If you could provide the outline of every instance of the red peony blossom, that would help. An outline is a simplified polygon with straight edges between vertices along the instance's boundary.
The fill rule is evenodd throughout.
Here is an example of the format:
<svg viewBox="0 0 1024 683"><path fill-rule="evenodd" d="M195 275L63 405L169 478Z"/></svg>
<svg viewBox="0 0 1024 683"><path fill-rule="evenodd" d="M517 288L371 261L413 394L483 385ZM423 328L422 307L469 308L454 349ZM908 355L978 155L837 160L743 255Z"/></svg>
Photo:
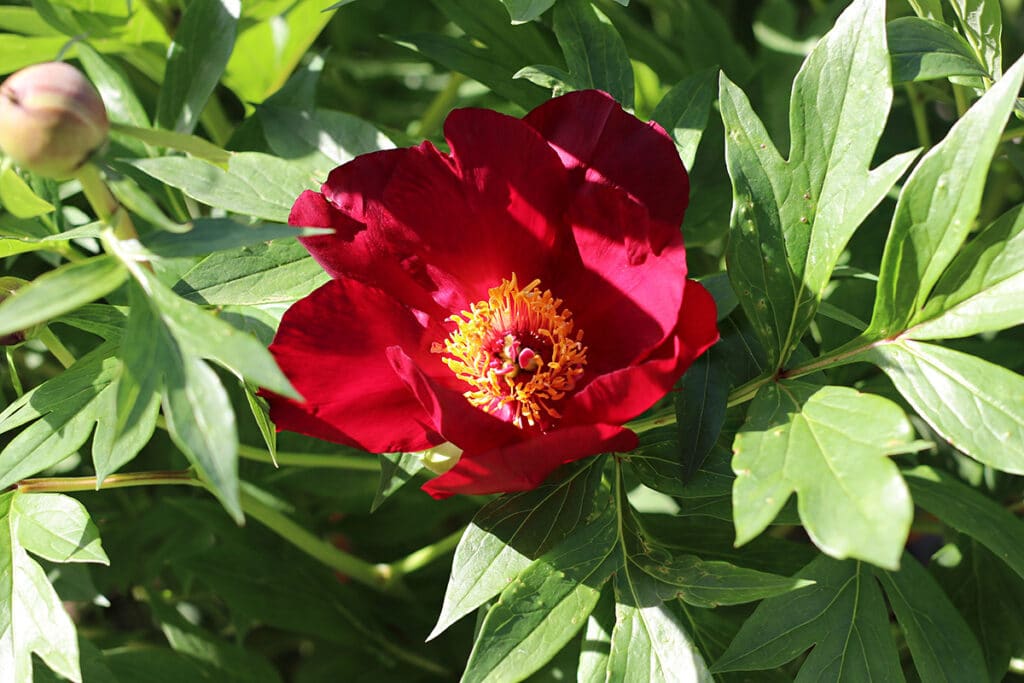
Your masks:
<svg viewBox="0 0 1024 683"><path fill-rule="evenodd" d="M640 122L600 91L583 91L550 100L520 120L480 108L453 111L443 131L452 152L445 154L430 144L366 154L332 171L320 193L307 191L298 198L289 217L291 225L333 227L335 234L303 238L304 245L333 279L287 310L270 350L305 402L271 396L271 415L278 427L376 452L421 451L449 442L463 453L453 468L422 487L434 497L527 490L538 485L558 466L599 452L632 450L638 437L622 425L665 395L689 365L718 338L714 301L699 284L689 281L680 226L688 200L688 177L671 140L660 126Z"/></svg>

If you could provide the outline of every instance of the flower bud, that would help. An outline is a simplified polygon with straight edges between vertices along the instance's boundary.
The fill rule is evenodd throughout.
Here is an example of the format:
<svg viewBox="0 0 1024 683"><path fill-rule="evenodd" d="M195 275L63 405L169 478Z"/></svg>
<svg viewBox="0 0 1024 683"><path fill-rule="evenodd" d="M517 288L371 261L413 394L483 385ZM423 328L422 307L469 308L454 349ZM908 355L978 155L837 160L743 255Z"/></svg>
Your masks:
<svg viewBox="0 0 1024 683"><path fill-rule="evenodd" d="M73 175L106 140L109 128L106 111L99 93L78 69L63 62L49 62L28 67L13 74L0 86L0 149L22 168L46 177L64 179Z"/></svg>
<svg viewBox="0 0 1024 683"><path fill-rule="evenodd" d="M28 282L24 280L16 277L5 276L0 278L0 302L8 298L19 288ZM19 331L5 335L0 335L0 346L14 346L26 340L35 330L27 331Z"/></svg>

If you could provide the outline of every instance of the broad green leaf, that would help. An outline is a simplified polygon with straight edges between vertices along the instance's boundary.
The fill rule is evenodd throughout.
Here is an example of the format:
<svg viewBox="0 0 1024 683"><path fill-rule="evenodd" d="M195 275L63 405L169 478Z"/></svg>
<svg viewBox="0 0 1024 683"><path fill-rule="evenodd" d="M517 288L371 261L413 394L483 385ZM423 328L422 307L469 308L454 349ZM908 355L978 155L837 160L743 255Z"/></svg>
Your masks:
<svg viewBox="0 0 1024 683"><path fill-rule="evenodd" d="M900 342L875 345L863 358L875 364L887 374L903 397L924 420L954 447L983 463L1010 473L1024 474L1024 378L1011 371L973 356L939 346L906 340Z"/></svg>
<svg viewBox="0 0 1024 683"><path fill-rule="evenodd" d="M1019 266L1024 260L1024 205L1007 212L969 242L953 261L937 283L924 309L915 316L907 336L916 339L952 338L1005 329L1024 322L1024 270Z"/></svg>
<svg viewBox="0 0 1024 683"><path fill-rule="evenodd" d="M200 159L181 157L165 157L135 160L131 164L154 178L179 189L187 195L207 205L243 215L249 215L274 222L285 223L295 198L304 190L319 186L314 179L286 160L255 152L232 153L227 171Z"/></svg>
<svg viewBox="0 0 1024 683"><path fill-rule="evenodd" d="M713 679L705 661L686 629L660 597L658 583L649 576L628 566L616 573L614 584L616 600L615 611L616 622L612 631L606 681L690 682L711 683Z"/></svg>
<svg viewBox="0 0 1024 683"><path fill-rule="evenodd" d="M583 523L593 508L602 473L603 458L595 458L570 470L563 478L548 482L532 491L503 496L483 507L466 530L456 549L451 574L438 621L427 640L434 638L456 621L497 595L538 557L557 545L579 525Z"/></svg>
<svg viewBox="0 0 1024 683"><path fill-rule="evenodd" d="M502 593L483 621L462 680L466 683L489 680L520 680L538 669L563 647L582 626L598 601L603 584L615 570L616 517L609 506L596 519L579 528L563 542L523 570Z"/></svg>
<svg viewBox="0 0 1024 683"><path fill-rule="evenodd" d="M259 108L257 114L270 149L276 155L289 159L307 159L310 170L316 177L324 179L333 168L348 162L359 155L379 150L393 148L394 144L372 124L344 112L322 109L309 112L269 104Z"/></svg>
<svg viewBox="0 0 1024 683"><path fill-rule="evenodd" d="M778 368L789 358L811 320L836 262L856 228L878 203L909 164L915 153L897 155L871 172L869 166L886 120L892 97L884 23L885 3L880 0L858 0L841 15L832 30L822 39L806 59L794 83L790 114L791 148L788 161L782 159L743 92L723 75L720 82L720 105L726 129L726 156L733 187L732 231L727 256L732 284L768 353L770 365Z"/></svg>
<svg viewBox="0 0 1024 683"><path fill-rule="evenodd" d="M212 143L200 137L194 135L136 125L116 124L111 127L114 132L140 141L151 146L171 149L184 152L194 158L203 160L222 168L228 168L231 157L231 153Z"/></svg>
<svg viewBox="0 0 1024 683"><path fill-rule="evenodd" d="M880 338L903 331L925 302L933 286L959 250L979 207L987 171L1004 125L1016 99L1024 73L1024 60L1021 60L955 124L945 138L924 156L902 188L883 255L872 323L868 335Z"/></svg>
<svg viewBox="0 0 1024 683"><path fill-rule="evenodd" d="M1003 681L1011 660L1024 648L1024 582L999 559L971 537L963 536L939 550L930 564L930 569L969 625L981 647L988 670L987 678L975 678L998 683Z"/></svg>
<svg viewBox="0 0 1024 683"><path fill-rule="evenodd" d="M0 336L23 330L57 317L108 294L118 287L127 278L127 272L117 259L107 254L64 265L46 273L22 288L14 295L0 303Z"/></svg>
<svg viewBox="0 0 1024 683"><path fill-rule="evenodd" d="M381 473L380 482L370 509L371 513L376 511L388 498L413 479L419 471L423 469L424 465L422 456L417 453L387 453L381 455Z"/></svg>
<svg viewBox="0 0 1024 683"><path fill-rule="evenodd" d="M119 433L114 432L117 425L118 389L109 389L101 396L97 424L92 444L92 459L98 482L102 482L105 477L121 468L125 464L135 458L151 439L158 419L161 399L159 394L149 395L146 401L133 405L128 421ZM118 388L122 385L124 381L119 381Z"/></svg>
<svg viewBox="0 0 1024 683"><path fill-rule="evenodd" d="M238 476L237 449L238 444L234 413L228 396L216 373L202 361L194 357L182 355L178 363L165 368L166 378L163 401L164 412L171 437L208 484L211 491L239 524L244 519L241 507Z"/></svg>
<svg viewBox="0 0 1024 683"><path fill-rule="evenodd" d="M160 127L182 133L189 133L195 128L201 113L224 71L233 48L241 9L241 0L197 0L187 5L177 28L168 54L166 71L158 100L156 120Z"/></svg>
<svg viewBox="0 0 1024 683"><path fill-rule="evenodd" d="M464 74L484 84L502 98L509 100L529 111L547 99L544 90L526 81L513 79L514 75L523 64L509 64L492 50L480 46L465 37L459 38L436 34L423 34L402 35L392 39L396 44L421 54L450 70Z"/></svg>
<svg viewBox="0 0 1024 683"><path fill-rule="evenodd" d="M36 654L54 671L74 681L82 681L81 676L75 626L39 564L30 558L21 541L21 514L15 504L24 494L8 492L0 495L0 669L5 679L14 683L30 683L32 679L32 655Z"/></svg>
<svg viewBox="0 0 1024 683"><path fill-rule="evenodd" d="M662 561L651 554L631 555L630 560L640 569L661 583L659 590L663 597L666 593L691 605L707 608L747 603L778 595L809 585L806 581L739 567L727 562L717 561L706 561L693 555L675 555L668 561Z"/></svg>
<svg viewBox="0 0 1024 683"><path fill-rule="evenodd" d="M1024 522L994 501L962 483L950 475L928 467L920 466L905 473L916 504L942 520L946 524L971 537L986 547L1024 579Z"/></svg>
<svg viewBox="0 0 1024 683"><path fill-rule="evenodd" d="M892 60L893 78L894 83L931 80L951 76L987 76L988 72L978 61L970 46L958 33L944 23L916 17L904 17L892 21L887 26L889 46Z"/></svg>
<svg viewBox="0 0 1024 683"><path fill-rule="evenodd" d="M948 0L957 16L968 40L978 57L984 63L992 79L998 79L1002 73L1002 10L1000 0Z"/></svg>
<svg viewBox="0 0 1024 683"><path fill-rule="evenodd" d="M132 126L149 127L150 121L145 109L139 100L125 74L110 61L87 44L81 42L78 46L78 58L90 80L100 93L109 117L111 121Z"/></svg>
<svg viewBox="0 0 1024 683"><path fill-rule="evenodd" d="M904 681L898 655L891 638L888 611L882 593L869 568L860 562L835 560L822 556L815 560L797 575L801 578L814 581L815 585L761 602L723 655L713 667L714 672L749 671L773 668L789 662L813 646L795 681Z"/></svg>
<svg viewBox="0 0 1024 683"><path fill-rule="evenodd" d="M685 169L692 169L700 141L706 126L714 95L713 80L716 72L709 69L690 75L678 83L663 96L650 118L660 124L672 137L679 151Z"/></svg>
<svg viewBox="0 0 1024 683"><path fill-rule="evenodd" d="M60 322L94 334L104 339L117 341L121 338L127 319L125 308L103 304L87 304L74 311L64 314L53 322Z"/></svg>
<svg viewBox="0 0 1024 683"><path fill-rule="evenodd" d="M111 349L103 347L82 358L68 370L31 391L0 413L0 432L4 432L36 420L7 444L0 454L0 488L4 488L24 478L31 476L64 460L83 445L103 412L104 402L103 393L113 379L117 361L107 355Z"/></svg>
<svg viewBox="0 0 1024 683"><path fill-rule="evenodd" d="M613 590L606 588L588 619L584 630L577 672L577 683L607 683L607 673L611 642L611 634L616 620Z"/></svg>
<svg viewBox="0 0 1024 683"><path fill-rule="evenodd" d="M969 627L932 576L913 557L906 555L898 572L876 571L876 575L882 584L889 602L904 633L916 667L922 681L984 681L987 677L986 663L979 645Z"/></svg>
<svg viewBox="0 0 1024 683"><path fill-rule="evenodd" d="M307 229L302 230L289 226L277 224L244 224L228 218L199 218L192 222L188 231L179 233L158 232L144 242L147 250L163 258L172 258L207 255L212 252L229 250L258 245L277 239L293 238L305 234L323 234L330 231L326 230Z"/></svg>
<svg viewBox="0 0 1024 683"><path fill-rule="evenodd" d="M555 4L555 0L501 0L507 10L513 24L519 24L528 22L538 18Z"/></svg>
<svg viewBox="0 0 1024 683"><path fill-rule="evenodd" d="M60 494L45 493L18 495L13 499L11 513L18 515L17 528L18 540L25 549L52 562L85 562L109 564L109 560L102 547L98 531L83 505L73 498Z"/></svg>
<svg viewBox="0 0 1024 683"><path fill-rule="evenodd" d="M607 92L625 108L632 109L634 105L634 80L633 71L625 45L609 19L587 0L559 0L554 11L554 30L564 55L573 84L579 89L596 88Z"/></svg>
<svg viewBox="0 0 1024 683"><path fill-rule="evenodd" d="M260 103L280 89L308 52L314 41L334 15L320 0L299 0L284 4L279 12L269 13L256 23L249 23L244 16L242 22L247 25L238 36L223 79L224 84L233 90L244 103Z"/></svg>
<svg viewBox="0 0 1024 683"><path fill-rule="evenodd" d="M684 480L690 480L695 475L718 440L725 420L729 389L731 384L728 372L719 354L724 353L724 349L716 346L707 351L691 365L682 379L680 392L675 397L676 423L679 435L681 474Z"/></svg>
<svg viewBox="0 0 1024 683"><path fill-rule="evenodd" d="M25 181L11 168L6 163L0 167L0 207L14 216L20 218L30 218L46 214L55 210L53 205L35 194Z"/></svg>
<svg viewBox="0 0 1024 683"><path fill-rule="evenodd" d="M300 398L279 368L267 348L253 336L239 330L196 305L176 295L148 271L140 271L145 279L144 285L159 315L185 353L216 361L241 377L279 394L296 398Z"/></svg>
<svg viewBox="0 0 1024 683"><path fill-rule="evenodd" d="M301 244L294 240L278 240L265 245L258 245L229 252L216 253L202 260L184 274L174 288L175 292L189 301L213 305L255 305L273 303L292 302L308 294L330 278Z"/></svg>
<svg viewBox="0 0 1024 683"><path fill-rule="evenodd" d="M856 557L887 568L897 568L913 515L912 501L896 466L886 456L900 451L912 440L913 430L899 406L879 396L860 393L851 388L830 386L821 388L797 381L784 381L767 385L757 394L749 410L748 419L735 438L733 468L737 475L732 494L738 545L747 542L765 529L793 492L797 493L800 518L815 545L835 558Z"/></svg>

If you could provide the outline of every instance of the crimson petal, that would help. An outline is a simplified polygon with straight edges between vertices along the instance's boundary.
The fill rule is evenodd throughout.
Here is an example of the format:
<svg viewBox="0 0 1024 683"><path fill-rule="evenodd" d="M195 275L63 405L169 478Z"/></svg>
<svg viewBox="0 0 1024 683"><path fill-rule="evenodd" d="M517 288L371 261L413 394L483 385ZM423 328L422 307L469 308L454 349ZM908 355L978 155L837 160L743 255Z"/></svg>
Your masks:
<svg viewBox="0 0 1024 683"><path fill-rule="evenodd" d="M301 402L270 395L271 415L277 427L377 452L419 451L442 442L414 395L392 369L384 351L388 346L398 344L419 352L418 362L444 377L451 374L429 350L431 341L444 334L434 320L416 313L385 292L352 279L342 278L330 281L288 309L270 348L281 368L305 400Z"/></svg>

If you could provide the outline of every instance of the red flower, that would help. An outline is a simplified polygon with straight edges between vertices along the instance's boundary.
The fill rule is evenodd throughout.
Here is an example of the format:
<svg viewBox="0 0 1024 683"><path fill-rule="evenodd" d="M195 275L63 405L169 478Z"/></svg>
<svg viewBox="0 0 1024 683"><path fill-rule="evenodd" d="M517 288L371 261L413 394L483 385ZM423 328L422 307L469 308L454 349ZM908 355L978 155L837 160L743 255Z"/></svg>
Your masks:
<svg viewBox="0 0 1024 683"><path fill-rule="evenodd" d="M306 402L271 396L271 414L278 427L376 452L421 451L449 441L464 452L455 467L422 487L434 497L526 490L535 487L560 465L600 452L632 450L637 436L621 425L663 397L694 359L718 339L713 299L700 285L688 280L680 226L688 199L688 178L670 138L658 125L641 123L602 92L583 91L552 99L520 120L487 110L465 109L451 112L444 127L451 154L442 153L431 144L364 155L332 171L320 194L308 190L294 203L289 222L294 225L332 227L334 235L303 238L304 245L334 279L288 309L270 350Z"/></svg>

